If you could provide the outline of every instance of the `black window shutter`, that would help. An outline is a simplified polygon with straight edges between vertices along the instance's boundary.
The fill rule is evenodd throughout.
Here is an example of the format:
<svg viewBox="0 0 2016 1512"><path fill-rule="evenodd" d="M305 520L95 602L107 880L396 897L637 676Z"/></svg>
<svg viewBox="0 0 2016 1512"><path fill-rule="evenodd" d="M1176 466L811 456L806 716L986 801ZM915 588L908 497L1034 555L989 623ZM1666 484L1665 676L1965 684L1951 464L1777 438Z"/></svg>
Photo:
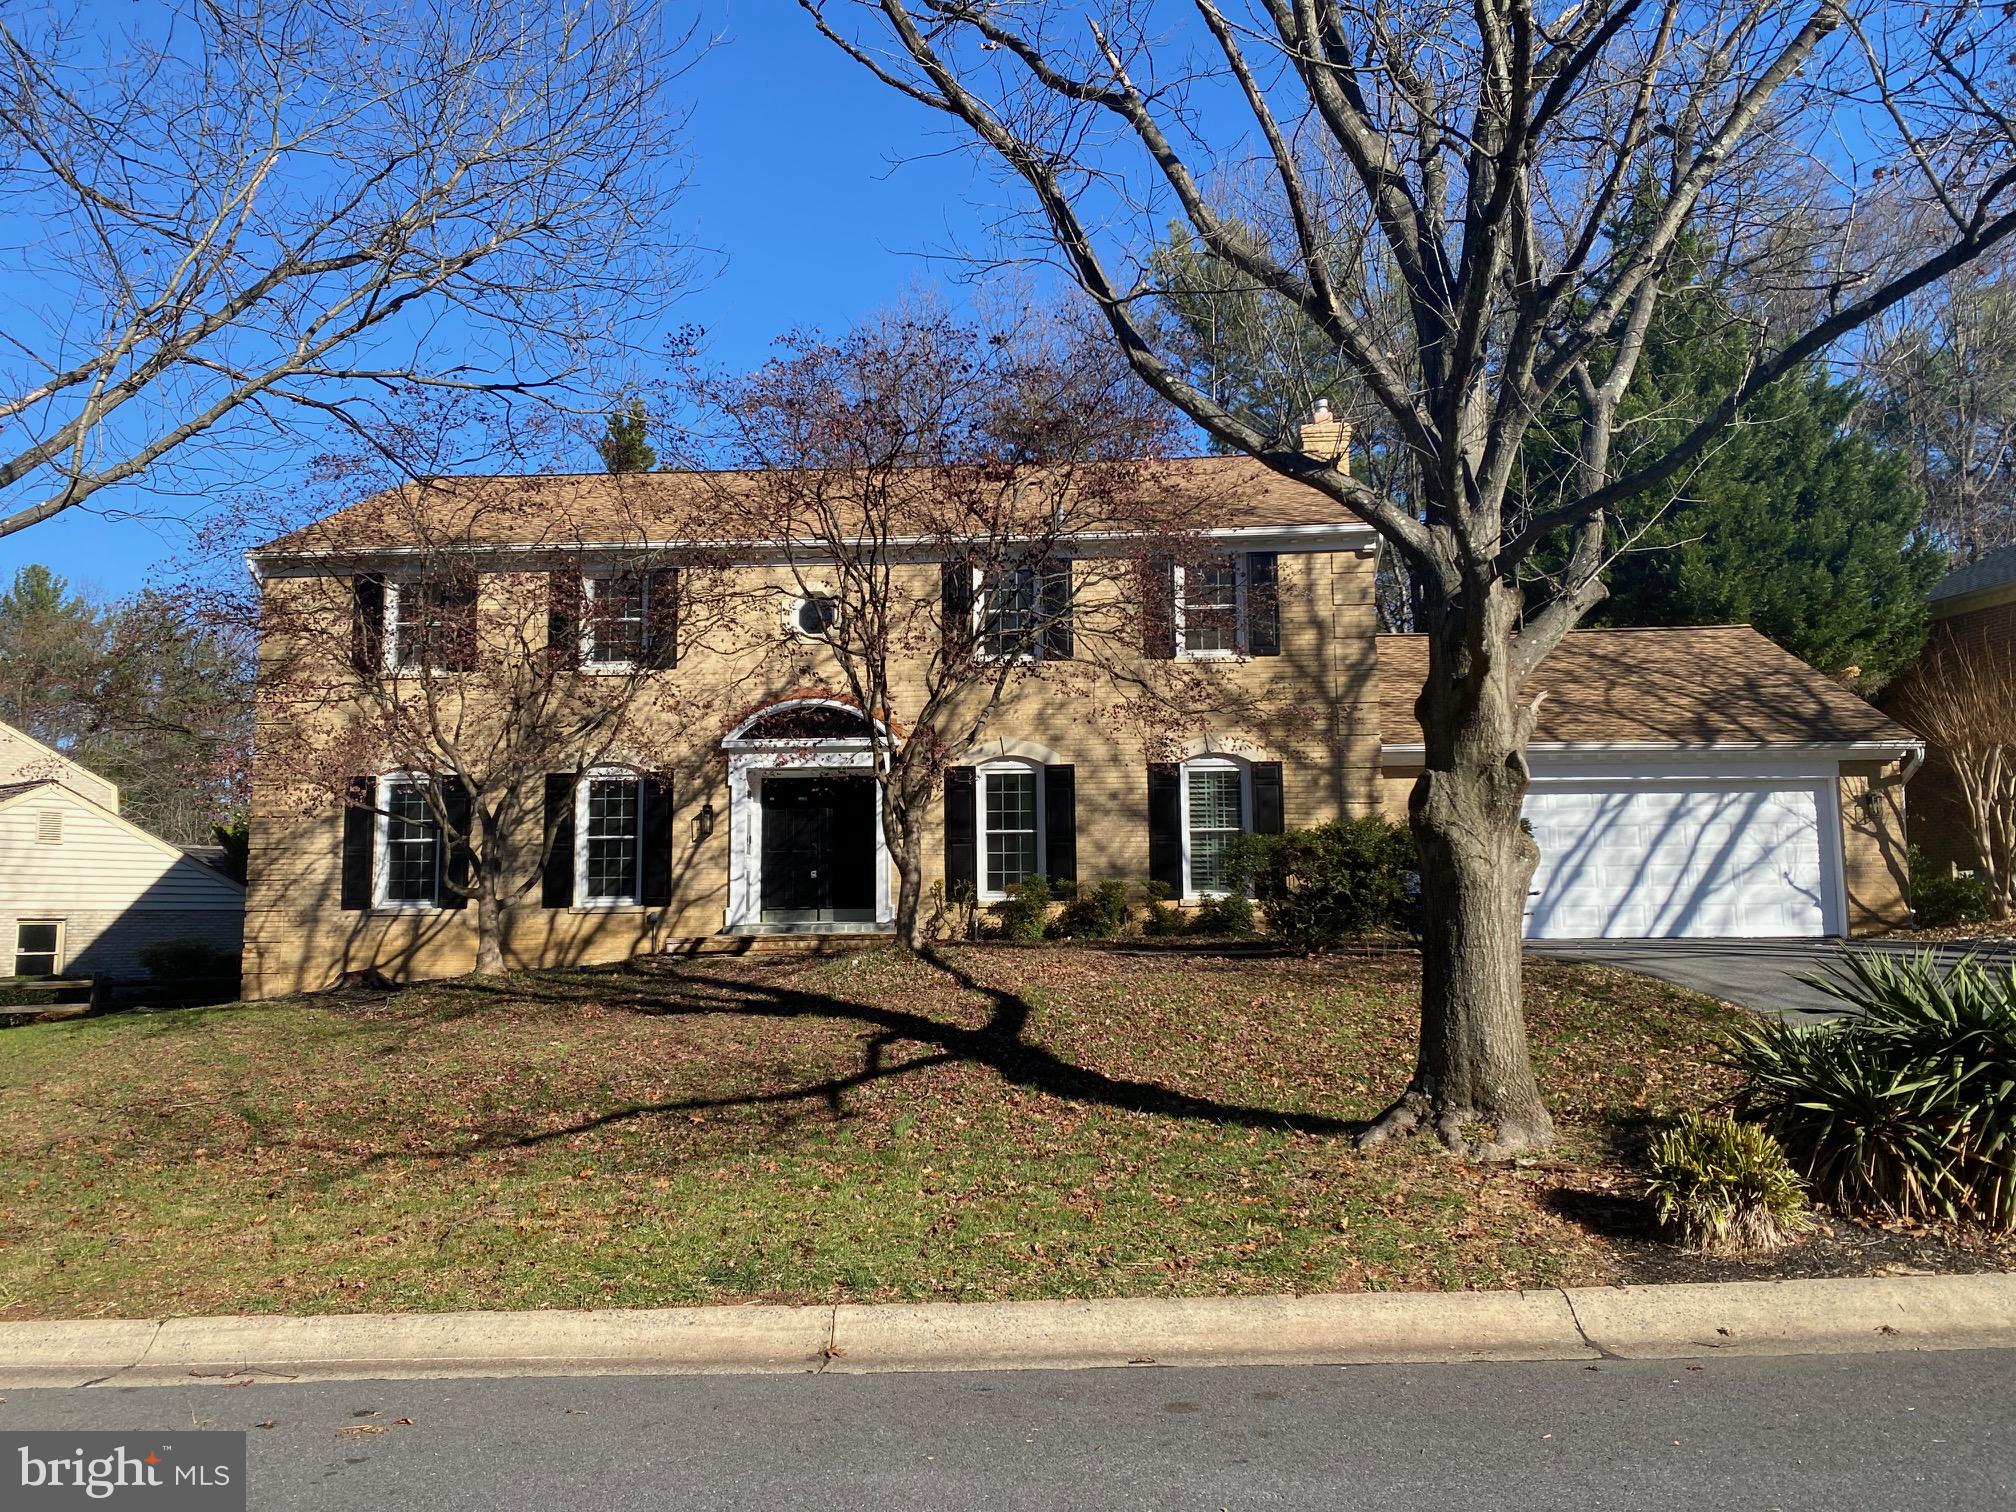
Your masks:
<svg viewBox="0 0 2016 1512"><path fill-rule="evenodd" d="M1280 652L1280 624L1278 586L1278 554L1255 552L1247 554L1247 600L1249 653L1254 656L1278 656Z"/></svg>
<svg viewBox="0 0 2016 1512"><path fill-rule="evenodd" d="M549 572L547 642L549 654L556 669L573 669L580 665L584 595L583 577L578 569L570 566Z"/></svg>
<svg viewBox="0 0 2016 1512"><path fill-rule="evenodd" d="M435 665L439 670L466 671L475 669L478 657L480 575L472 569L456 568L439 583L444 644L439 647Z"/></svg>
<svg viewBox="0 0 2016 1512"><path fill-rule="evenodd" d="M976 796L976 770L970 767L953 767L945 772L944 865L946 896L950 901L968 901L975 896L978 862Z"/></svg>
<svg viewBox="0 0 2016 1512"><path fill-rule="evenodd" d="M647 907L668 906L672 900L673 858L673 821L675 809L674 778L670 772L647 773L642 780L642 791L640 902Z"/></svg>
<svg viewBox="0 0 2016 1512"><path fill-rule="evenodd" d="M438 904L444 910L460 910L467 906L468 899L466 891L470 883L473 871L473 855L468 842L471 820L471 803L468 790L460 777L450 776L441 780L441 804L448 831L442 838L445 855L445 878L438 890Z"/></svg>
<svg viewBox="0 0 2016 1512"><path fill-rule="evenodd" d="M376 823L375 802L376 779L366 776L349 778L343 815L341 863L340 908L346 911L368 910L372 905L374 844Z"/></svg>
<svg viewBox="0 0 2016 1512"><path fill-rule="evenodd" d="M383 671L386 598L385 578L378 574L362 574L352 580L353 609L352 664L355 671L367 675L375 675Z"/></svg>
<svg viewBox="0 0 2016 1512"><path fill-rule="evenodd" d="M1043 629L1042 655L1048 660L1068 660L1074 656L1073 599L1073 563L1069 558L1051 559L1043 567L1041 610Z"/></svg>
<svg viewBox="0 0 2016 1512"><path fill-rule="evenodd" d="M679 610L679 575L677 569L667 568L649 572L646 579L647 628L646 660L650 667L660 669L676 668L678 660Z"/></svg>
<svg viewBox="0 0 2016 1512"><path fill-rule="evenodd" d="M1173 659L1175 652L1174 562L1169 557L1154 557L1143 565L1143 653L1151 659Z"/></svg>
<svg viewBox="0 0 2016 1512"><path fill-rule="evenodd" d="M941 608L944 649L948 660L959 659L971 654L973 643L973 613L974 595L971 564L963 561L944 564L941 582Z"/></svg>
<svg viewBox="0 0 2016 1512"><path fill-rule="evenodd" d="M1183 893L1181 786L1179 769L1174 763L1151 763L1148 768L1149 850L1150 880L1166 885L1172 898Z"/></svg>
<svg viewBox="0 0 2016 1512"><path fill-rule="evenodd" d="M1253 799L1252 832L1258 834L1281 834L1284 828L1284 809L1282 763L1277 762L1254 762L1251 766L1251 784Z"/></svg>
<svg viewBox="0 0 2016 1512"><path fill-rule="evenodd" d="M546 857L542 873L542 905L549 908L570 908L574 901L574 778L569 774L547 774L545 791L545 815Z"/></svg>
<svg viewBox="0 0 2016 1512"><path fill-rule="evenodd" d="M1054 881L1076 881L1075 767L1068 764L1044 766L1044 815L1047 873Z"/></svg>

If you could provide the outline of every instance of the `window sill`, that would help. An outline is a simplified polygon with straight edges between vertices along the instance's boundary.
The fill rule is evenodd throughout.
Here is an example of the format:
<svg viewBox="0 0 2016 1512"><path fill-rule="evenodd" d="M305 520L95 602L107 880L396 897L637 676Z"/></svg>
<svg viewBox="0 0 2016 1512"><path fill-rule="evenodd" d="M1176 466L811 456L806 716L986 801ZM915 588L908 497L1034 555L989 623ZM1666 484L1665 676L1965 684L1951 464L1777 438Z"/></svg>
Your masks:
<svg viewBox="0 0 2016 1512"><path fill-rule="evenodd" d="M370 914L391 917L420 914L430 914L448 911L439 902L412 902L380 901L373 904L369 910Z"/></svg>
<svg viewBox="0 0 2016 1512"><path fill-rule="evenodd" d="M630 675L649 669L635 662L594 662L584 661L577 669L585 673L595 675Z"/></svg>
<svg viewBox="0 0 2016 1512"><path fill-rule="evenodd" d="M642 914L650 911L650 906L628 900L591 900L570 905L570 912L579 915Z"/></svg>
<svg viewBox="0 0 2016 1512"><path fill-rule="evenodd" d="M1246 658L1247 652L1236 650L1202 651L1179 650L1175 659L1181 661L1211 662L1216 661L1238 661Z"/></svg>

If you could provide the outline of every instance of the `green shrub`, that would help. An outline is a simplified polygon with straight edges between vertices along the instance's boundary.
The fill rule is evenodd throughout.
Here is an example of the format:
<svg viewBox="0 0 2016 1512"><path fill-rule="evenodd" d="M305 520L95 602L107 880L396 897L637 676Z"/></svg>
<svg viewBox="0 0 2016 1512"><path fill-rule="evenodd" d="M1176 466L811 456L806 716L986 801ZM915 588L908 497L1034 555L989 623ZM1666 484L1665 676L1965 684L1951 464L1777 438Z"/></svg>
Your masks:
<svg viewBox="0 0 2016 1512"><path fill-rule="evenodd" d="M1989 967L1970 955L1946 970L1931 956L1871 951L1847 955L1826 975L1811 979L1854 1011L1833 1023L1805 1026L1775 1020L1740 1027L1734 1061L1747 1078L1738 1107L1765 1123L1819 1198L1846 1211L1869 1211L1903 1217L1970 1219L2000 1230L2016 1228L2016 966Z"/></svg>
<svg viewBox="0 0 2016 1512"><path fill-rule="evenodd" d="M1180 911L1170 905L1172 891L1166 883L1152 880L1145 884L1144 892L1147 899L1147 907L1143 922L1143 933L1152 936L1172 936L1183 932L1185 923Z"/></svg>
<svg viewBox="0 0 2016 1512"><path fill-rule="evenodd" d="M1653 1141L1649 1154L1651 1173L1650 1190L1659 1218L1686 1248L1711 1255L1760 1254L1776 1251L1813 1227L1803 1186L1779 1144L1758 1125L1739 1122L1726 1114L1689 1114Z"/></svg>
<svg viewBox="0 0 2016 1512"><path fill-rule="evenodd" d="M996 905L996 912L1001 921L1003 936L1009 940L1026 943L1039 942L1043 939L1052 897L1048 882L1040 876L1032 876L1009 889L1010 897Z"/></svg>
<svg viewBox="0 0 2016 1512"><path fill-rule="evenodd" d="M1238 873L1248 877L1266 916L1268 931L1302 950L1322 950L1354 937L1385 930L1413 930L1418 907L1418 860L1412 837L1405 827L1371 816L1270 836L1246 836L1233 843L1232 864Z"/></svg>
<svg viewBox="0 0 2016 1512"><path fill-rule="evenodd" d="M1915 846L1908 854L1912 912L1917 926L1926 929L1979 922L1987 918L1989 902L1986 885L1976 876L1955 874L1951 868L1930 863Z"/></svg>
<svg viewBox="0 0 2016 1512"><path fill-rule="evenodd" d="M1194 933L1210 935L1241 935L1254 933L1257 928L1253 904L1244 891L1233 891L1221 896L1207 899L1190 920L1189 927Z"/></svg>
<svg viewBox="0 0 2016 1512"><path fill-rule="evenodd" d="M1117 938L1124 932L1127 920L1128 888L1124 881L1108 880L1091 887L1074 887L1071 894L1053 928L1059 936L1101 940Z"/></svg>

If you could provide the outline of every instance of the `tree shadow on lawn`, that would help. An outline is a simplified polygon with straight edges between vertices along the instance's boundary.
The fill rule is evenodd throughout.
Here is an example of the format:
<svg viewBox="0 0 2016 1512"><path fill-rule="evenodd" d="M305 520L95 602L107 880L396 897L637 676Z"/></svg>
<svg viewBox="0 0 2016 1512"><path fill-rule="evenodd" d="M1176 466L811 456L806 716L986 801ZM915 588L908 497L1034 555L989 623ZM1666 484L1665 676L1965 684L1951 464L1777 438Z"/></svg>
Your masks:
<svg viewBox="0 0 2016 1512"><path fill-rule="evenodd" d="M860 1070L774 1091L630 1104L558 1127L527 1133L493 1130L437 1156L463 1156L510 1148L529 1148L645 1118L717 1110L822 1102L838 1117L847 1091L928 1068L961 1063L986 1067L1004 1081L1062 1099L1169 1118L1326 1136L1354 1135L1363 1124L1333 1116L1232 1103L1180 1092L1155 1082L1115 1077L1078 1065L1024 1038L1032 1006L1012 990L987 985L935 949L921 957L961 989L989 1000L988 1021L974 1029L908 1010L795 988L713 975L685 961L661 973L662 990L639 990L656 972L619 968L603 980L631 990L599 997L604 1006L655 1017L735 1016L756 1019L849 1019L875 1031L866 1041ZM442 985L448 991L524 1001L577 1005L581 994L542 988L522 980L510 983L474 980ZM931 1053L893 1062L891 1049L906 1042L926 1047Z"/></svg>

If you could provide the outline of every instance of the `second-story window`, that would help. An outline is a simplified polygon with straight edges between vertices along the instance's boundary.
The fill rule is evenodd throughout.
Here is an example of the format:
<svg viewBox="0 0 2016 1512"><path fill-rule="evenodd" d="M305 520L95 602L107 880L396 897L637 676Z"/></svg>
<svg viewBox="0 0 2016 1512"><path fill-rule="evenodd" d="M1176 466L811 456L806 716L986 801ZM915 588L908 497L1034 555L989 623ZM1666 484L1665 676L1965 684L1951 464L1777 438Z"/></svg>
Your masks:
<svg viewBox="0 0 2016 1512"><path fill-rule="evenodd" d="M388 669L396 671L466 671L475 662L477 593L474 577L440 576L396 580L386 583L385 659Z"/></svg>
<svg viewBox="0 0 2016 1512"><path fill-rule="evenodd" d="M1031 566L1015 566L981 578L975 607L979 618L981 654L989 658L1004 659L1036 655L1040 622L1040 574Z"/></svg>
<svg viewBox="0 0 2016 1512"><path fill-rule="evenodd" d="M578 785L577 825L581 840L577 850L576 900L593 905L631 905L640 897L639 875L642 826L642 785L634 773L612 772L589 773Z"/></svg>
<svg viewBox="0 0 2016 1512"><path fill-rule="evenodd" d="M635 572L586 577L583 583L583 661L591 667L626 669L643 664L648 647L650 606L648 576Z"/></svg>
<svg viewBox="0 0 2016 1512"><path fill-rule="evenodd" d="M1177 567L1175 575L1175 602L1180 649L1184 656L1203 658L1239 655L1244 650L1245 586L1241 557L1226 556Z"/></svg>

